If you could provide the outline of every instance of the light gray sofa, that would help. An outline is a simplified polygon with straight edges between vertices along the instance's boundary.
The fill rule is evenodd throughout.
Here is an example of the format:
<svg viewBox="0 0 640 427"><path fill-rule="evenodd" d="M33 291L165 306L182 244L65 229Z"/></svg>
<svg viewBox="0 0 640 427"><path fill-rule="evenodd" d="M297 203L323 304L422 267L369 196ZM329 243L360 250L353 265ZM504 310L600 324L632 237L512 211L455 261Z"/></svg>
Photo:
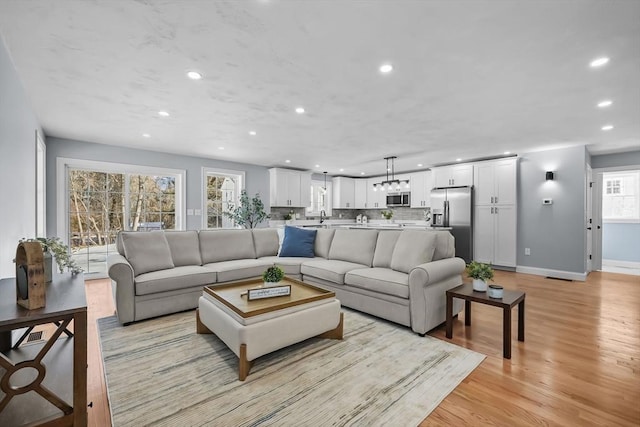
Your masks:
<svg viewBox="0 0 640 427"><path fill-rule="evenodd" d="M123 324L197 307L203 286L259 277L268 266L277 265L284 269L286 275L334 291L342 305L411 327L416 333L423 334L445 321L445 291L461 284L465 265L462 259L454 257L454 240L449 231L317 229L313 258L278 257L280 242L276 228L263 228L251 230L222 230L143 232L120 232L117 241L118 254L108 257L108 270L112 283L118 319ZM462 303L454 299L454 314L462 310Z"/></svg>

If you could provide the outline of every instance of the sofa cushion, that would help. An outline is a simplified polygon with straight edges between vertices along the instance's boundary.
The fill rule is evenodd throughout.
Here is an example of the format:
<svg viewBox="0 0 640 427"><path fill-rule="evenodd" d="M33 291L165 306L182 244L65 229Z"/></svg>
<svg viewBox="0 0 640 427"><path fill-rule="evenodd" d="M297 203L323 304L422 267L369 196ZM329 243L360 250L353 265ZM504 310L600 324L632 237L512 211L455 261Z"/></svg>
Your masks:
<svg viewBox="0 0 640 427"><path fill-rule="evenodd" d="M278 253L280 244L277 229L273 228L261 228L259 229L253 229L252 231L255 249L257 258L268 256L277 255Z"/></svg>
<svg viewBox="0 0 640 427"><path fill-rule="evenodd" d="M452 234L448 231L426 231L436 234L436 244L434 253L433 258L433 262L441 259L452 258L455 256L455 239Z"/></svg>
<svg viewBox="0 0 640 427"><path fill-rule="evenodd" d="M335 229L318 229L317 231L315 243L314 248L315 256L326 258L328 258L329 252L333 238L335 233Z"/></svg>
<svg viewBox="0 0 640 427"><path fill-rule="evenodd" d="M202 263L200 252L198 235L197 231L165 231L165 236L168 242L174 266L201 265Z"/></svg>
<svg viewBox="0 0 640 427"><path fill-rule="evenodd" d="M335 231L328 258L334 260L338 260L361 264L371 268L378 232L377 230L361 230L339 229Z"/></svg>
<svg viewBox="0 0 640 427"><path fill-rule="evenodd" d="M203 264L207 264L222 261L252 258L256 259L252 231L250 230L204 230L199 232L200 250Z"/></svg>
<svg viewBox="0 0 640 427"><path fill-rule="evenodd" d="M217 283L224 282L248 279L262 276L263 272L269 267L273 265L273 263L265 260L255 259L239 259L206 264L205 263L204 267L217 273Z"/></svg>
<svg viewBox="0 0 640 427"><path fill-rule="evenodd" d="M121 232L123 248L125 252L125 256L133 268L135 276L146 273L159 270L170 269L174 267L169 246L166 238L164 232Z"/></svg>
<svg viewBox="0 0 640 427"><path fill-rule="evenodd" d="M346 273L352 270L359 269L366 267L365 265L351 262L336 260L316 259L303 262L301 266L301 272L303 275L307 275L326 280L340 285L344 284L344 278Z"/></svg>
<svg viewBox="0 0 640 427"><path fill-rule="evenodd" d="M351 286L376 292L403 298L409 298L408 274L386 268L368 268L364 269L353 270L347 273L345 277L345 284Z"/></svg>
<svg viewBox="0 0 640 427"><path fill-rule="evenodd" d="M436 237L434 233L424 231L412 230L403 230L396 243L391 260L391 268L394 270L409 273L411 269L423 263L431 262L435 248Z"/></svg>
<svg viewBox="0 0 640 427"><path fill-rule="evenodd" d="M288 257L270 256L259 258L259 260L271 263L283 269L285 275L296 275L296 276L301 274L301 264L307 260L311 260L311 258L295 257ZM322 258L316 257L315 259L324 259Z"/></svg>
<svg viewBox="0 0 640 427"><path fill-rule="evenodd" d="M146 295L150 294L194 287L195 286L212 284L216 282L216 273L201 266L182 266L169 269L151 272L143 274L135 278L135 295Z"/></svg>
<svg viewBox="0 0 640 427"><path fill-rule="evenodd" d="M373 259L373 267L390 268L392 256L396 243L402 231L400 230L382 230L384 231L379 231Z"/></svg>
<svg viewBox="0 0 640 427"><path fill-rule="evenodd" d="M286 226L282 246L278 255L281 257L303 257L314 258L314 247L317 229L305 229L296 227Z"/></svg>

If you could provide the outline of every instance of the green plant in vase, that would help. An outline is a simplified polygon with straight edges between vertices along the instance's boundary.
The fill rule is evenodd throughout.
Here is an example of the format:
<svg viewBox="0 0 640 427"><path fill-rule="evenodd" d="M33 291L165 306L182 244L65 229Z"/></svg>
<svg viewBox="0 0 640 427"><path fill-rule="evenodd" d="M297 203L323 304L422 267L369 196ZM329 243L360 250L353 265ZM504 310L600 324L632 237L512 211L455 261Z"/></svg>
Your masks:
<svg viewBox="0 0 640 427"><path fill-rule="evenodd" d="M487 290L487 282L494 278L494 271L490 264L481 263L476 261L472 261L472 262L468 264L466 268L466 272L469 277L473 279L473 288L475 291L479 291L483 292Z"/></svg>
<svg viewBox="0 0 640 427"><path fill-rule="evenodd" d="M381 211L381 215L388 221L392 219L393 215L393 211L392 210L384 211L385 210Z"/></svg>
<svg viewBox="0 0 640 427"><path fill-rule="evenodd" d="M265 286L271 286L281 281L284 277L284 271L280 267L276 266L271 266L264 271L262 276Z"/></svg>
<svg viewBox="0 0 640 427"><path fill-rule="evenodd" d="M54 257L60 273L63 273L67 269L74 274L76 274L83 271L71 257L69 247L58 237L49 238L41 237L35 238L23 238L19 240L20 243L25 242L37 242L41 244L45 257L45 280L48 284L52 279L52 273L51 269L52 261Z"/></svg>

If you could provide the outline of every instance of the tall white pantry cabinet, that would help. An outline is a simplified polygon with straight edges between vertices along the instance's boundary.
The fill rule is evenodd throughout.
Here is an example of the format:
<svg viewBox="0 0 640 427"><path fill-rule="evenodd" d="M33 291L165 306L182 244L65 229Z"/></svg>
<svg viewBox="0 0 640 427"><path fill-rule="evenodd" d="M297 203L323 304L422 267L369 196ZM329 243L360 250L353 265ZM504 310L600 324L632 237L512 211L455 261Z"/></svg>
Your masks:
<svg viewBox="0 0 640 427"><path fill-rule="evenodd" d="M517 189L516 185L517 173L517 158L510 158L476 163L474 170L475 201L474 224L474 260L504 267L516 267L517 243Z"/></svg>

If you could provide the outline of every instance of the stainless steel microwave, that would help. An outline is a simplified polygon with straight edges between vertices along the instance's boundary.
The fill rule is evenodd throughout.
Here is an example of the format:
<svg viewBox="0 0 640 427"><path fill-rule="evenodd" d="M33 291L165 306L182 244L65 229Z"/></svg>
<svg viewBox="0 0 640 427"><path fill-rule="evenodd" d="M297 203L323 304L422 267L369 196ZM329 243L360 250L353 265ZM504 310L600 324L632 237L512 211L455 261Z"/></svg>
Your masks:
<svg viewBox="0 0 640 427"><path fill-rule="evenodd" d="M387 194L386 199L386 205L392 207L410 206L410 192L403 192L399 193L391 193Z"/></svg>

